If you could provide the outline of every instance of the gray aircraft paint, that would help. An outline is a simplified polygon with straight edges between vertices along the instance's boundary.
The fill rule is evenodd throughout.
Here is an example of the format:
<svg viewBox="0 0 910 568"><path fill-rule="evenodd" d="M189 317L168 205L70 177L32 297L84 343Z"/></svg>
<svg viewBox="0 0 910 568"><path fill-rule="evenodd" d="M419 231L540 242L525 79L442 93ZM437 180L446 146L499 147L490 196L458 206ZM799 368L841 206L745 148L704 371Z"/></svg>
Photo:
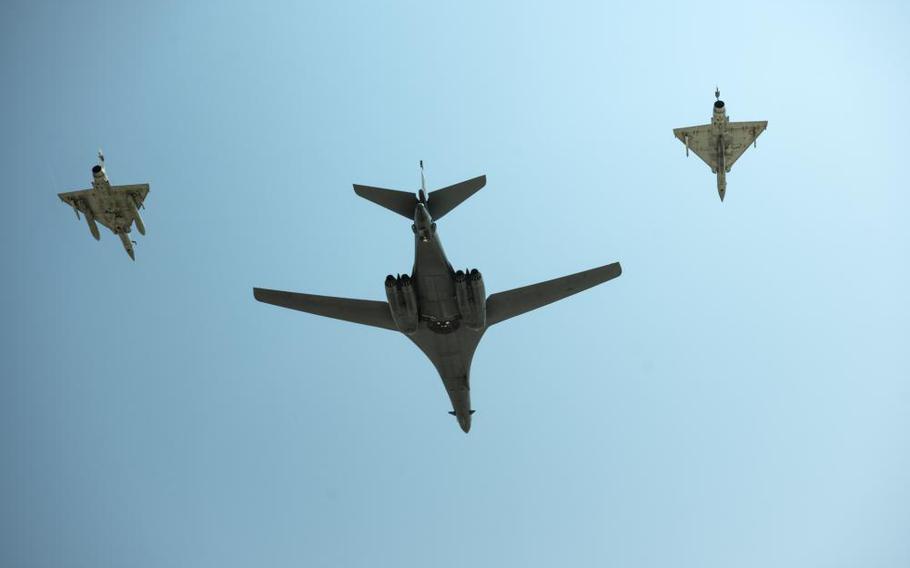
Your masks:
<svg viewBox="0 0 910 568"><path fill-rule="evenodd" d="M742 122L730 122L726 114L725 104L720 98L720 91L716 89L711 124L673 129L674 136L685 144L687 157L690 149L705 162L716 175L719 198L724 201L726 186L726 173L729 173L733 165L751 144L755 145L757 138L767 127L767 121Z"/></svg>
<svg viewBox="0 0 910 568"><path fill-rule="evenodd" d="M479 271L455 271L447 258L437 232L436 221L485 185L485 175L426 194L423 187L417 196L408 192L355 185L355 193L413 220L412 229L415 235L415 258L412 274L397 277L389 275L386 280L387 298L397 303L331 297L255 288L254 297L261 302L404 333L426 354L439 373L451 402L454 415L463 431L468 432L471 426L470 369L474 353L481 338L489 326L564 298L617 277L622 273L619 262L564 277L492 295L487 298ZM408 318L409 299L412 291L416 300L416 323Z"/></svg>
<svg viewBox="0 0 910 568"><path fill-rule="evenodd" d="M109 181L104 168L104 155L99 151L99 163L92 167L92 188L58 194L59 198L74 209L78 220L80 211L85 215L86 222L92 235L96 240L100 240L100 233L96 223L101 223L119 237L124 248L131 259L135 260L133 244L128 235L134 222L140 234L145 234L145 227L138 210L144 207L143 203L150 189L148 184L112 186Z"/></svg>

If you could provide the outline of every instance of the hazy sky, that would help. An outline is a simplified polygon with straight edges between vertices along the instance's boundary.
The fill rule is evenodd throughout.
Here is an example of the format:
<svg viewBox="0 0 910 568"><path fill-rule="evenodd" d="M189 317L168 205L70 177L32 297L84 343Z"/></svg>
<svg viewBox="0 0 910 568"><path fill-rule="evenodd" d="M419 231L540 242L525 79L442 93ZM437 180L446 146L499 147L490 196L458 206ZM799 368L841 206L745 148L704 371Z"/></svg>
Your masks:
<svg viewBox="0 0 910 568"><path fill-rule="evenodd" d="M20 567L474 566L761 567L910 567L910 237L907 162L910 9L905 2L754 2L746 9L722 3L573 3L531 8L529 2L295 2L242 6L226 2L6 2L0 8L3 205L0 294L0 565ZM384 275L411 269L414 239L407 221L354 195L352 182L416 190L420 158L433 188L486 173L488 186L439 223L440 236L453 264L482 270L489 294L619 260L625 269L620 279L492 329L479 346L472 373L474 424L468 436L457 427L441 382L428 360L402 335L255 303L252 286L382 300ZM104 147L111 182L152 184L133 263L107 229L98 243L55 194L87 187L97 147ZM769 120L769 128L731 171L723 204L708 168L673 138L671 129L708 122L717 84L732 120Z"/></svg>

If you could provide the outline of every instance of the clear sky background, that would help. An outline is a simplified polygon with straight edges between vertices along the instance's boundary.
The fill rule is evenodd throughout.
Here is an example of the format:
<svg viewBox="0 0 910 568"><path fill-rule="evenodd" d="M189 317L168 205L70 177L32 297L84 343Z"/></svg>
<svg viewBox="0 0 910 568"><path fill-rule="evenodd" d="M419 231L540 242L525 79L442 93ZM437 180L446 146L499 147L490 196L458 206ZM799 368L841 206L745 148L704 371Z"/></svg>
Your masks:
<svg viewBox="0 0 910 568"><path fill-rule="evenodd" d="M22 567L468 566L777 567L910 567L910 288L907 163L910 10L905 2L725 3L573 3L532 8L528 2L293 2L243 6L224 2L7 2L0 6L3 208L0 293L0 565ZM354 195L352 182L416 190L420 158L433 188L486 173L488 186L438 224L452 263L482 270L489 294L619 260L622 278L492 329L479 346L472 372L474 424L469 436L458 429L441 383L429 361L402 335L255 303L252 286L382 300L384 275L411 269L414 239L407 221ZM98 243L55 194L87 187L97 147L104 147L111 182L152 184L133 263L109 230ZM729 173L726 202L720 203L711 171L672 137L672 128L707 123L718 84L732 120L769 120L769 128Z"/></svg>

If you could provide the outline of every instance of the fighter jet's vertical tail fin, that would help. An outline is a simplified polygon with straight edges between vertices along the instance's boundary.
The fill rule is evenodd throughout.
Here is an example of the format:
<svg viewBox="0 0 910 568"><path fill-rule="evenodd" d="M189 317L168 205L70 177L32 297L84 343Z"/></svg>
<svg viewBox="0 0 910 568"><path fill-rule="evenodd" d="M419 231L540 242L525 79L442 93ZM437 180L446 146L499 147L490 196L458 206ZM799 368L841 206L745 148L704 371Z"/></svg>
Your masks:
<svg viewBox="0 0 910 568"><path fill-rule="evenodd" d="M427 206L431 216L435 219L439 219L452 210L480 189L486 185L486 176L482 175L441 189L430 192L427 199Z"/></svg>
<svg viewBox="0 0 910 568"><path fill-rule="evenodd" d="M354 184L354 189L356 194L362 197L410 219L414 218L415 210L417 203L417 198L413 193L402 191Z"/></svg>

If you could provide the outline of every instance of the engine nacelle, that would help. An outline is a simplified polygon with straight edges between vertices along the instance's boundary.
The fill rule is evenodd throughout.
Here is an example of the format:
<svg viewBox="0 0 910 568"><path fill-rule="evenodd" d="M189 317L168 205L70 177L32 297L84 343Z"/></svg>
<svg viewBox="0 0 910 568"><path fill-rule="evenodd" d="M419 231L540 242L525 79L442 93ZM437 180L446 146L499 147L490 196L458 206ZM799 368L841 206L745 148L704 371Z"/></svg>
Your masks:
<svg viewBox="0 0 910 568"><path fill-rule="evenodd" d="M482 329L485 325L485 304L486 300L485 289L480 272L476 268L467 272L459 270L455 274L456 303L463 322L468 328L476 330Z"/></svg>
<svg viewBox="0 0 910 568"><path fill-rule="evenodd" d="M386 292L392 317L398 328L405 334L412 334L417 331L419 315L416 291L408 275L402 275L397 278L389 274L385 281Z"/></svg>

